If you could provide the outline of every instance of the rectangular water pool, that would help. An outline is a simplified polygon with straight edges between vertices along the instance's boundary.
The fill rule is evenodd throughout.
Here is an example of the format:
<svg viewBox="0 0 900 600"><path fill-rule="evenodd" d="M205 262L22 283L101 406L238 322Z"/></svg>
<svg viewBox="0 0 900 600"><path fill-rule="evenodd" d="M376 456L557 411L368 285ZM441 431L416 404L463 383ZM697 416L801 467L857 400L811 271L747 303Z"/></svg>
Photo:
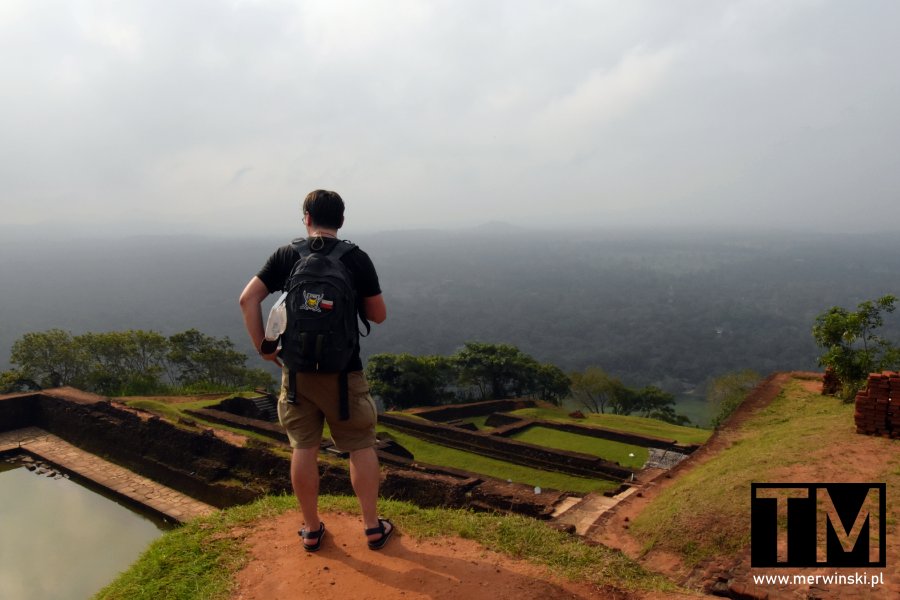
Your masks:
<svg viewBox="0 0 900 600"><path fill-rule="evenodd" d="M131 564L151 542L172 526L153 513L140 511L70 478L53 466L34 461L31 471L20 461L9 463L8 456L0 458L0 598L7 600L83 600L91 597Z"/></svg>

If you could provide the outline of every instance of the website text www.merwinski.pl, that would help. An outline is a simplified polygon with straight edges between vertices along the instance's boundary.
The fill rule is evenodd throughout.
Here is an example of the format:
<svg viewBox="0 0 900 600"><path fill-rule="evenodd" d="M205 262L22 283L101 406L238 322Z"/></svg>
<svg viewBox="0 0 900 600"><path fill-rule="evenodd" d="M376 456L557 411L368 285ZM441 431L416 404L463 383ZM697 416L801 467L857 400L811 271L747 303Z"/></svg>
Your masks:
<svg viewBox="0 0 900 600"><path fill-rule="evenodd" d="M764 574L753 575L753 580L756 585L831 585L863 586L874 588L884 584L884 572L869 574L868 572L849 574L834 573L827 575L779 574L778 575Z"/></svg>

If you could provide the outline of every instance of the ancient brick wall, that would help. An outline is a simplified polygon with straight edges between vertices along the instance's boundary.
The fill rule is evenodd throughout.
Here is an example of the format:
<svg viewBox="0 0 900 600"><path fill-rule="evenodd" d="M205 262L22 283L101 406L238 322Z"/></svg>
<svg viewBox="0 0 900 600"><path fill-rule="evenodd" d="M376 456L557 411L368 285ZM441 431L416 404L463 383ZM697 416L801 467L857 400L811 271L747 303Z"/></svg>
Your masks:
<svg viewBox="0 0 900 600"><path fill-rule="evenodd" d="M199 431L182 428L158 417L129 410L105 398L69 388L0 398L0 427L7 429L37 426L81 448L212 505L224 507L253 500L264 494L290 492L289 459L271 451L267 447L239 446L218 437L210 429ZM563 493L547 490L537 496L526 486L484 478L387 467L381 495L426 506L468 507L504 512L516 512L548 519ZM346 465L320 461L321 493L353 494Z"/></svg>
<svg viewBox="0 0 900 600"><path fill-rule="evenodd" d="M223 400L212 408L230 413L235 415L252 419L264 419L265 417L261 415L255 404L249 399L239 396L234 396Z"/></svg>
<svg viewBox="0 0 900 600"><path fill-rule="evenodd" d="M445 422L454 420L471 418L498 412L504 412L537 406L535 401L530 399L508 399L506 400L496 400L453 405L416 410L413 414L420 417L439 422Z"/></svg>
<svg viewBox="0 0 900 600"><path fill-rule="evenodd" d="M618 464L595 456L580 453L551 449L501 437L472 432L438 423L434 423L397 415L381 415L379 419L381 423L443 445L522 465L587 477L596 477L620 481L630 477L633 472Z"/></svg>
<svg viewBox="0 0 900 600"><path fill-rule="evenodd" d="M504 413L493 413L485 420L485 425L496 428L513 425L521 422L526 419L517 416Z"/></svg>
<svg viewBox="0 0 900 600"><path fill-rule="evenodd" d="M37 409L36 404L37 394L27 394L23 395L16 395L0 396L0 432L23 428L33 425L37 416Z"/></svg>
<svg viewBox="0 0 900 600"><path fill-rule="evenodd" d="M77 446L213 505L223 507L252 500L263 494L289 491L288 460L261 448L236 446L214 435L211 430L196 431L178 427L159 417L136 414L98 396L94 401L44 393L38 401L38 416L34 425L54 434Z"/></svg>
<svg viewBox="0 0 900 600"><path fill-rule="evenodd" d="M287 443L288 439L283 427L279 424L270 422L257 418L240 415L210 408L200 408L192 410L185 410L187 414L212 422L240 428L258 433L279 442Z"/></svg>
<svg viewBox="0 0 900 600"><path fill-rule="evenodd" d="M882 435L900 439L900 374L893 372L885 372L878 374L870 374L866 388L857 393L855 408L855 422L858 433L870 435Z"/></svg>
<svg viewBox="0 0 900 600"><path fill-rule="evenodd" d="M627 444L650 448L656 448L674 450L684 453L694 452L699 446L695 444L689 445L681 445L675 440L666 439L634 433L625 432L592 426L585 426L580 424L541 420L536 420L533 424L537 426L560 430L581 435L600 438Z"/></svg>

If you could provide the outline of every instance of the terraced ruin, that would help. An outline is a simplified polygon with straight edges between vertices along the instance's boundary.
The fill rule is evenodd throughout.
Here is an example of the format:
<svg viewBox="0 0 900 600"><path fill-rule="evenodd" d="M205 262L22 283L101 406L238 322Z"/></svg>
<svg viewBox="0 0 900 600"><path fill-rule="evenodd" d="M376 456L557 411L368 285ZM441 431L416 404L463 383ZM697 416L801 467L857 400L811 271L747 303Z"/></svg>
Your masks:
<svg viewBox="0 0 900 600"><path fill-rule="evenodd" d="M512 439L514 434L540 427L648 448L681 460L695 449L697 445L578 424L517 417L511 412L536 406L532 400L505 400L420 410L413 414L387 414L380 417L383 426L377 451L384 467L383 495L427 506L467 507L483 510L518 513L559 522L561 526L585 531L595 517L643 482L658 475L660 467L628 467L595 455L544 446ZM63 463L69 448L106 461L110 465L81 475L121 493L135 487L130 501L146 501L146 486L122 486L99 474L117 467L210 506L224 507L251 501L267 494L289 492L289 446L275 418L274 397L263 395L247 398L236 396L185 410L176 420L70 387L0 396L0 422L6 442L0 451L17 449L56 464ZM605 493L578 494L568 490L544 489L451 466L422 462L393 438L392 431L446 447L536 469L609 483ZM346 464L328 441L322 441L322 493L351 493ZM179 507L149 505L177 521L189 515ZM480 430L466 420L480 417L488 424ZM52 450L54 444L66 446L66 452Z"/></svg>

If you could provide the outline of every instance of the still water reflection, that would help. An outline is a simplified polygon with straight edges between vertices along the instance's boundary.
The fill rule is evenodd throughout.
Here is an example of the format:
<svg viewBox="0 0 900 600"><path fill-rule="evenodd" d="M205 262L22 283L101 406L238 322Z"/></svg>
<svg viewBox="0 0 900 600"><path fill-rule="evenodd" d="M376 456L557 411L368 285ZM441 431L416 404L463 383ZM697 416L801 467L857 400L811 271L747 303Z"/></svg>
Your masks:
<svg viewBox="0 0 900 600"><path fill-rule="evenodd" d="M38 475L17 464L9 464L0 462L0 598L7 600L83 600L89 598L127 568L153 540L162 535L163 524L141 515L69 479Z"/></svg>

